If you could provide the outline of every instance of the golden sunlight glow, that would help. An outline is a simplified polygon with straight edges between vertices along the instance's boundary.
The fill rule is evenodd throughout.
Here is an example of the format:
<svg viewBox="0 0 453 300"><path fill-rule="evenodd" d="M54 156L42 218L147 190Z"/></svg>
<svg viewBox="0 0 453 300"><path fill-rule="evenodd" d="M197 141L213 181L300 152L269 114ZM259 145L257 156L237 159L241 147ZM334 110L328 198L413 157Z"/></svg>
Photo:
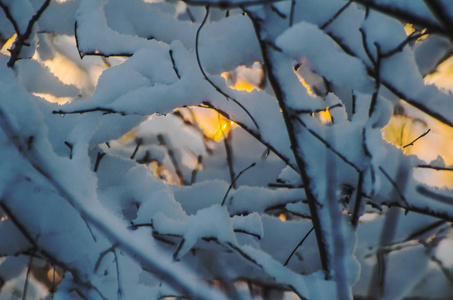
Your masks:
<svg viewBox="0 0 453 300"><path fill-rule="evenodd" d="M0 222L3 222L9 219L8 218L7 216L3 216L0 218Z"/></svg>
<svg viewBox="0 0 453 300"><path fill-rule="evenodd" d="M318 119L322 124L327 125L332 123L332 116L331 116L329 108L326 109L326 110L314 113L311 113L311 116L314 117L318 118Z"/></svg>
<svg viewBox="0 0 453 300"><path fill-rule="evenodd" d="M287 221L287 216L283 213L282 212L279 216L279 219L283 222Z"/></svg>
<svg viewBox="0 0 453 300"><path fill-rule="evenodd" d="M231 129L234 122L227 119L223 117L220 117L217 123L217 129L214 133L205 131L205 134L216 141L222 140L228 133ZM199 125L203 127L203 123Z"/></svg>
<svg viewBox="0 0 453 300"><path fill-rule="evenodd" d="M404 27L404 29L406 33L407 37L408 36L414 32L415 32L415 27L414 29L413 24L409 23L406 23Z"/></svg>
<svg viewBox="0 0 453 300"><path fill-rule="evenodd" d="M406 23L404 27L405 32L407 36L408 36L415 32L416 30L413 25L414 24L409 23ZM422 36L417 39L417 41L422 41L428 37L428 34L425 34L426 30L426 28L422 30L421 29L421 33L426 35L424 35Z"/></svg>
<svg viewBox="0 0 453 300"><path fill-rule="evenodd" d="M62 279L62 276L58 273L60 272L55 271L55 269L54 268L50 268L47 273L47 279L52 283L58 284Z"/></svg>
<svg viewBox="0 0 453 300"><path fill-rule="evenodd" d="M227 84L230 88L242 91L244 90L250 93L254 89L260 90L259 87L264 76L264 72L261 66L258 62L255 62L251 68L244 66L239 66L234 70L230 72L223 72L221 75L225 80Z"/></svg>
<svg viewBox="0 0 453 300"><path fill-rule="evenodd" d="M61 81L66 84L74 85L80 89L84 88L87 83L87 73L83 70L74 62L62 54L57 52L52 60L43 61L43 64L48 67L52 74L54 74Z"/></svg>
<svg viewBox="0 0 453 300"><path fill-rule="evenodd" d="M222 140L232 129L235 124L234 122L224 117L215 111L210 109L196 109L192 108L196 118L198 125L203 131L206 136L213 139L213 140L218 141Z"/></svg>
<svg viewBox="0 0 453 300"><path fill-rule="evenodd" d="M453 152L450 150L453 149L453 129L418 110L403 102L401 104L404 108L406 115L394 115L387 126L383 128L382 132L384 139L393 144L402 148L405 153L415 155L422 160L429 164L440 157L444 161L446 166L453 165ZM441 187L445 186L453 188L453 172L445 171L438 171L431 169L414 168L414 176L416 180L425 184L433 186ZM430 129L428 133L409 146L413 141L425 133Z"/></svg>
<svg viewBox="0 0 453 300"><path fill-rule="evenodd" d="M316 98L316 94L313 91L311 87L304 79L301 75L296 72L295 72L299 80L306 89L309 95L315 98Z"/></svg>
<svg viewBox="0 0 453 300"><path fill-rule="evenodd" d="M258 87L246 81L237 80L235 84L229 87L240 91L247 90L245 91L250 92L254 89L257 89L258 91ZM226 81L228 77L228 73L225 72L221 74L221 75Z"/></svg>
<svg viewBox="0 0 453 300"><path fill-rule="evenodd" d="M40 97L44 99L49 102L53 103L57 103L60 105L66 104L72 100L72 97L57 97L51 94L45 93L33 93L34 96Z"/></svg>
<svg viewBox="0 0 453 300"><path fill-rule="evenodd" d="M453 56L443 62L439 65L434 73L426 75L424 79L425 83L430 84L435 84L438 88L453 91Z"/></svg>
<svg viewBox="0 0 453 300"><path fill-rule="evenodd" d="M13 36L8 39L2 47L0 51L1 54L8 56L10 56L10 51L9 53L8 49L11 49L14 42L16 40L17 34L14 34Z"/></svg>
<svg viewBox="0 0 453 300"><path fill-rule="evenodd" d="M319 112L319 117L320 121L324 124L328 124L332 123L332 116L331 116L329 108L328 108L324 111Z"/></svg>

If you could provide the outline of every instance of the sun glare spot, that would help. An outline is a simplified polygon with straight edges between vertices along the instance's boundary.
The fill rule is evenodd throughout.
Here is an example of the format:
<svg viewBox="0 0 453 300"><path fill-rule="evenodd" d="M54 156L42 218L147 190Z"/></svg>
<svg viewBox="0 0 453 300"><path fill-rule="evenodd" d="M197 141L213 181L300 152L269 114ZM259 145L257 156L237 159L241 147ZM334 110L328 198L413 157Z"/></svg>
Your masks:
<svg viewBox="0 0 453 300"><path fill-rule="evenodd" d="M45 93L33 93L33 95L44 99L49 102L53 103L57 103L60 105L66 104L72 100L72 97L57 97L51 94Z"/></svg>
<svg viewBox="0 0 453 300"><path fill-rule="evenodd" d="M286 222L287 220L287 216L283 213L282 212L279 216L279 218L282 222Z"/></svg>
<svg viewBox="0 0 453 300"><path fill-rule="evenodd" d="M324 124L328 124L332 123L332 116L331 116L329 108L328 108L324 111L319 112L319 117L320 121Z"/></svg>
<svg viewBox="0 0 453 300"><path fill-rule="evenodd" d="M10 56L10 51L9 53L8 49L11 49L15 40L16 40L17 34L14 34L13 36L8 39L2 47L0 51L1 54L8 56Z"/></svg>
<svg viewBox="0 0 453 300"><path fill-rule="evenodd" d="M264 78L264 72L261 66L258 62L255 62L251 68L244 66L239 66L234 70L230 72L223 72L221 75L225 80L227 84L230 88L235 89L241 91L246 90L244 91L250 92L255 89L260 90L260 86Z"/></svg>
<svg viewBox="0 0 453 300"><path fill-rule="evenodd" d="M451 150L453 146L453 129L429 116L409 105L401 102L401 112L393 115L386 127L382 129L383 138L388 142L402 148L405 153L409 155L415 155L427 164L437 164L440 160L442 165L449 166L453 165L453 154ZM420 182L431 186L442 187L453 187L453 172L422 168L415 168L413 174L415 179Z"/></svg>
<svg viewBox="0 0 453 300"><path fill-rule="evenodd" d="M300 76L296 71L297 76L299 80L306 89L308 94L313 97L316 98L316 95L311 88L311 86L306 82L302 76Z"/></svg>

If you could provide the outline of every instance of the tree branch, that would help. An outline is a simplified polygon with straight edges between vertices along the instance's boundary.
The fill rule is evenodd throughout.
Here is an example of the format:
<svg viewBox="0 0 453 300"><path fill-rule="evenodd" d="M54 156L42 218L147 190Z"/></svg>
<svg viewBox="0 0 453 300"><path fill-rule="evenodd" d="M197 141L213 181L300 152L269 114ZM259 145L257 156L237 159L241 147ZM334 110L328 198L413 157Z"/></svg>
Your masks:
<svg viewBox="0 0 453 300"><path fill-rule="evenodd" d="M206 8L206 12L205 16L196 33L195 47L196 53L197 62L200 70L203 76L208 83L218 92L224 96L227 100L231 100L239 106L250 118L256 127L257 130L259 130L259 127L255 120L248 110L238 101L227 94L223 91L213 82L209 79L203 68L201 64L199 52L199 35L202 28L205 24L207 20L209 13L209 5L207 5Z"/></svg>
<svg viewBox="0 0 453 300"><path fill-rule="evenodd" d="M413 146L416 141L428 134L431 130L432 129L428 129L427 131L415 139L411 142L403 146L403 148L410 147L408 146Z"/></svg>
<svg viewBox="0 0 453 300"><path fill-rule="evenodd" d="M223 201L222 199L221 206L225 205L226 199L231 189L241 175L249 169L255 166L256 164L257 163L253 163L247 167L240 172L238 174L234 179L229 186L228 190L227 191L224 196Z"/></svg>
<svg viewBox="0 0 453 300"><path fill-rule="evenodd" d="M13 47L10 51L11 55L10 59L7 64L8 68L13 68L16 61L19 60L19 57L24 46L31 46L26 43L33 31L33 27L38 20L46 9L50 3L50 0L45 0L41 7L38 10L32 17L29 21L26 29L24 33L20 33L17 23L15 27L13 22L13 25L17 33L17 37ZM3 9L5 12L6 15L5 9Z"/></svg>
<svg viewBox="0 0 453 300"><path fill-rule="evenodd" d="M293 250L283 265L283 266L287 266L287 265L292 257L296 251L303 243L308 237L310 234L314 229L314 227L312 227L306 234L298 244Z"/></svg>

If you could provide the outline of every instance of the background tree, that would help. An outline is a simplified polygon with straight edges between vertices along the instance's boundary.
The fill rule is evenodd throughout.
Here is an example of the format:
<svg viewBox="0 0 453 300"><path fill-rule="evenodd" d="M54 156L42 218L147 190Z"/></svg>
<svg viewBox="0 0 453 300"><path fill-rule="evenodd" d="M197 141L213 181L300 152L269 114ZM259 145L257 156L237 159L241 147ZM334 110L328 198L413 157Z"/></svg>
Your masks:
<svg viewBox="0 0 453 300"><path fill-rule="evenodd" d="M2 51L0 58L0 136L2 164L0 171L0 256L1 298L106 299L273 299L430 298L449 299L453 290L453 278L451 261L453 206L451 155L453 117L450 72L452 49L453 5L446 1L311 0L273 1L249 0L206 1L78 0L71 1L1 0L0 23Z"/></svg>

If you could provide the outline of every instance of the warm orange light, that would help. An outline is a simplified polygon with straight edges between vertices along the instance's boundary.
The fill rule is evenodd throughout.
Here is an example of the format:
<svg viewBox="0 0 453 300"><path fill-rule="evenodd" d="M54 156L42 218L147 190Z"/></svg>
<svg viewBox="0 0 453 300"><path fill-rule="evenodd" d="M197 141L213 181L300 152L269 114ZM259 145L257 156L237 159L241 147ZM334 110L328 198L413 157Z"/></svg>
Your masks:
<svg viewBox="0 0 453 300"><path fill-rule="evenodd" d="M305 81L303 77L301 76L296 72L295 72L298 77L299 80L306 89L309 95L313 97L316 97L316 95L311 88L309 84Z"/></svg>
<svg viewBox="0 0 453 300"><path fill-rule="evenodd" d="M231 86L230 87L234 89L242 91L242 90L246 90L248 92L252 91L253 89L257 89L258 91L258 87L249 83L245 81L240 81L238 80L235 85Z"/></svg>
<svg viewBox="0 0 453 300"><path fill-rule="evenodd" d="M55 270L54 268L50 268L47 273L47 277L49 281L53 283L58 284L62 279L61 275L56 271Z"/></svg>
<svg viewBox="0 0 453 300"><path fill-rule="evenodd" d="M195 108L191 108L195 118L195 120L198 125L203 131L206 136L216 141L222 140L231 130L235 123L232 121L224 117L214 110L209 109Z"/></svg>
<svg viewBox="0 0 453 300"><path fill-rule="evenodd" d="M14 42L16 40L17 34L15 34L7 40L2 47L0 51L1 54L8 56L10 56L10 51L9 53L8 49L11 49Z"/></svg>
<svg viewBox="0 0 453 300"><path fill-rule="evenodd" d="M219 124L218 127L217 131L211 136L210 137L214 139L216 141L222 140L228 133L231 129L234 122L230 120L226 119L222 117L222 118L219 119L218 124Z"/></svg>
<svg viewBox="0 0 453 300"><path fill-rule="evenodd" d="M283 213L282 212L279 216L279 218L282 222L286 222L287 220L287 216Z"/></svg>
<svg viewBox="0 0 453 300"><path fill-rule="evenodd" d="M319 118L323 124L328 124L332 122L332 116L331 116L329 108L328 108L324 111L319 112Z"/></svg>
<svg viewBox="0 0 453 300"><path fill-rule="evenodd" d="M223 72L221 75L229 86L230 88L242 91L244 90L250 93L254 89L260 90L259 86L264 76L264 72L261 67L260 63L256 62L250 68L243 66L239 66L234 70L230 72Z"/></svg>
<svg viewBox="0 0 453 300"><path fill-rule="evenodd" d="M453 165L453 154L451 150L453 146L453 129L409 105L402 102L401 104L404 109L406 115L393 115L386 127L382 129L383 138L389 142L401 148L407 154L415 155L428 164L433 160L440 159L444 161L446 166ZM447 171L438 171L431 169L415 168L413 175L416 180L425 184L432 186L442 187L446 186L450 188L453 187L453 172ZM429 133L418 139L416 139L425 133L430 129Z"/></svg>
<svg viewBox="0 0 453 300"><path fill-rule="evenodd" d="M60 105L62 105L71 101L73 99L70 97L57 97L51 94L45 93L33 93L33 95L40 97L44 99L49 102L53 103L57 103Z"/></svg>

